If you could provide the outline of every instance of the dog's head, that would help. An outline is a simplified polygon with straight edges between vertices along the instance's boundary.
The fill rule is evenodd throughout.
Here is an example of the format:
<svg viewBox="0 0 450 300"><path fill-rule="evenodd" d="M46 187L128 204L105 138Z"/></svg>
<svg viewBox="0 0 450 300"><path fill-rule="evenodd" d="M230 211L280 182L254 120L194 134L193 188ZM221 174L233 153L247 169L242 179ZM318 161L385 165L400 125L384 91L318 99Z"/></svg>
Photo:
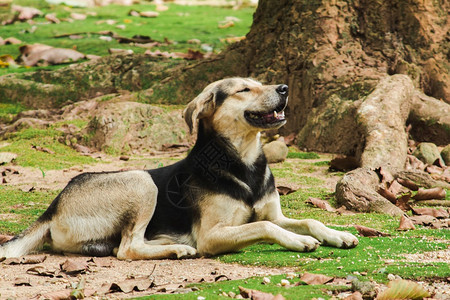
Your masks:
<svg viewBox="0 0 450 300"><path fill-rule="evenodd" d="M284 112L288 101L288 86L283 84L279 85L264 85L252 79L246 78L228 78L210 84L193 100L188 104L184 112L185 119L191 131L195 130L197 126L198 120L203 120L205 126L209 126L219 133L223 133L232 130L242 133L250 131L261 131L261 130L278 128L282 126L286 123Z"/></svg>

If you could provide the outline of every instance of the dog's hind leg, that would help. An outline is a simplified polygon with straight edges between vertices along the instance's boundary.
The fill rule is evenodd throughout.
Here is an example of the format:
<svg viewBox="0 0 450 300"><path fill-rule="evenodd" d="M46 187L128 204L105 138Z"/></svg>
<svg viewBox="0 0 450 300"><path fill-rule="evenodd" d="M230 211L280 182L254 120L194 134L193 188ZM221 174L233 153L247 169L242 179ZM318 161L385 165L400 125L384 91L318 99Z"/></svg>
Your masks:
<svg viewBox="0 0 450 300"><path fill-rule="evenodd" d="M134 223L130 223L127 227L123 229L121 242L116 255L118 259L133 259L131 260L147 259L182 258L180 257L192 256L197 253L196 249L190 246L181 244L155 244L147 243L144 237L146 228L153 214L153 209L148 209L148 208L143 211L141 210L136 218Z"/></svg>
<svg viewBox="0 0 450 300"><path fill-rule="evenodd" d="M145 231L154 213L156 207L158 191L156 185L153 185L147 189L145 193L141 193L134 201L138 207L138 209L134 210L132 215L128 216L129 221L123 228L121 234L121 241L118 249L115 250L117 258L122 260L127 259L137 260L142 259L153 259L174 258L178 258L186 256L192 256L196 254L196 249L187 245L177 244L166 245L146 243L145 238Z"/></svg>

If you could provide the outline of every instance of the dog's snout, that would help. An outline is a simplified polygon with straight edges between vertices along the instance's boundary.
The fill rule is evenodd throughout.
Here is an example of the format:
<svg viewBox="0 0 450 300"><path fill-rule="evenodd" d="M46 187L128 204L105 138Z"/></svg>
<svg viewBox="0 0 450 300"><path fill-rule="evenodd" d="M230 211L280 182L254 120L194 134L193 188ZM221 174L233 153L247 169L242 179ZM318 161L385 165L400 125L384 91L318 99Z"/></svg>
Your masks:
<svg viewBox="0 0 450 300"><path fill-rule="evenodd" d="M287 96L288 94L288 89L289 89L287 85L283 84L279 85L276 89L277 93L281 94L279 95Z"/></svg>

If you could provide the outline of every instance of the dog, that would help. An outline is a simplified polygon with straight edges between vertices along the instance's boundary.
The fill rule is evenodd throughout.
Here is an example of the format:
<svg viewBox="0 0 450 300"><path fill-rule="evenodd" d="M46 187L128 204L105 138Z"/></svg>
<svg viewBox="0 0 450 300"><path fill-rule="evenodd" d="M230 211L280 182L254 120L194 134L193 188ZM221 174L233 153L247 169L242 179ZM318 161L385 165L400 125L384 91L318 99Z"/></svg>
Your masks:
<svg viewBox="0 0 450 300"><path fill-rule="evenodd" d="M187 157L174 164L156 169L98 173L84 173L73 178L35 223L22 233L0 246L0 257L18 257L39 249L47 242L54 251L81 254L91 256L106 256L113 255L122 260L158 259L209 256L233 252L258 242L276 243L292 251L313 251L321 244L341 248L352 248L358 244L358 239L350 233L331 229L320 222L312 219L299 220L287 218L282 214L279 195L276 189L274 179L262 150L260 139L261 131L280 128L286 123L284 111L288 102L288 86L283 84L277 85L264 85L250 78L228 78L210 84L193 100L188 104L183 113L190 132L197 132L197 141Z"/></svg>

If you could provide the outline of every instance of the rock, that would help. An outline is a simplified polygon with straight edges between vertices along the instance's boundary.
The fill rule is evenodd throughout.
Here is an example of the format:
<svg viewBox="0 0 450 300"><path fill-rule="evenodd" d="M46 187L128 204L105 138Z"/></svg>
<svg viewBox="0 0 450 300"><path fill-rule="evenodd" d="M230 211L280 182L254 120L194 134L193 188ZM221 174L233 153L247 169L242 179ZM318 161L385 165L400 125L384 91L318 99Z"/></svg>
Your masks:
<svg viewBox="0 0 450 300"><path fill-rule="evenodd" d="M114 102L116 101L100 102L96 108L91 112L92 118L87 127L82 130L81 136L89 136L88 140L80 139L87 147L97 150L120 154L141 153L146 153L154 151L161 151L164 144L180 144L188 141L187 129L180 110L165 111L161 108L147 104L128 101Z"/></svg>
<svg viewBox="0 0 450 300"><path fill-rule="evenodd" d="M432 165L437 159L441 159L440 153L439 150L435 144L431 143L427 143L423 142L425 143L420 143L417 148L412 154L425 163L428 164Z"/></svg>
<svg viewBox="0 0 450 300"><path fill-rule="evenodd" d="M450 144L445 147L444 148L441 152L441 156L447 166L450 166Z"/></svg>
<svg viewBox="0 0 450 300"><path fill-rule="evenodd" d="M268 163L276 163L284 161L286 159L288 152L288 148L284 142L278 141L273 141L263 146L263 151L267 159Z"/></svg>
<svg viewBox="0 0 450 300"><path fill-rule="evenodd" d="M374 299L376 295L375 286L375 284L371 282L367 281L352 280L352 291L359 291L362 295L364 299Z"/></svg>
<svg viewBox="0 0 450 300"><path fill-rule="evenodd" d="M5 164L6 164L17 158L18 155L14 153L6 152L0 152L0 165Z"/></svg>

